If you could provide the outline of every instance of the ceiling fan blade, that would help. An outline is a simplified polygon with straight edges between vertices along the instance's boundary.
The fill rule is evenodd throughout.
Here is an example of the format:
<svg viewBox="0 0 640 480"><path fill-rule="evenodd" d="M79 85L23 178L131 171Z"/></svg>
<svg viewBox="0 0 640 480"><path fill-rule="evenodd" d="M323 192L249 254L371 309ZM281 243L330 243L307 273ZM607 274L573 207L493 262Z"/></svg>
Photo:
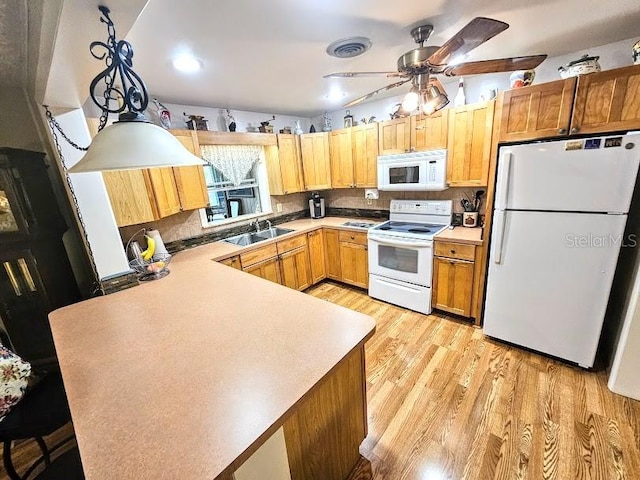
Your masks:
<svg viewBox="0 0 640 480"><path fill-rule="evenodd" d="M373 77L378 76L395 77L399 77L402 75L398 72L336 72L324 76L323 78L341 78L364 77Z"/></svg>
<svg viewBox="0 0 640 480"><path fill-rule="evenodd" d="M476 17L430 56L428 62L432 65L442 65L447 63L454 57L461 57L496 35L509 28L509 24L496 20L483 17Z"/></svg>
<svg viewBox="0 0 640 480"><path fill-rule="evenodd" d="M537 55L533 56L527 56L488 60L484 61L468 62L446 68L443 73L447 76L467 75L514 71L519 70L527 70L535 68L541 64L547 57L547 55Z"/></svg>
<svg viewBox="0 0 640 480"><path fill-rule="evenodd" d="M399 81L386 86L371 92L352 101L344 105L345 108L353 106L358 104L372 97L382 91L387 91L394 88L398 87L410 81L412 79L408 79Z"/></svg>

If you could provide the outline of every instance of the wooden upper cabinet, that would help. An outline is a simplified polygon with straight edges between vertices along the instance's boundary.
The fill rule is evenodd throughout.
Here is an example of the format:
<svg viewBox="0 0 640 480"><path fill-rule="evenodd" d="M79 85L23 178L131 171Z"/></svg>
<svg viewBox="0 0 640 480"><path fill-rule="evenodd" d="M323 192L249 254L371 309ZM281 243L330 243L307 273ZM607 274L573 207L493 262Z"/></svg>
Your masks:
<svg viewBox="0 0 640 480"><path fill-rule="evenodd" d="M377 167L378 145L378 123L371 123L357 126L351 128L351 138L353 157L355 186L359 188L377 188Z"/></svg>
<svg viewBox="0 0 640 480"><path fill-rule="evenodd" d="M102 174L116 222L119 227L149 222L156 220L155 210L152 205L154 201L149 178L146 170L122 170L118 171L106 171Z"/></svg>
<svg viewBox="0 0 640 480"><path fill-rule="evenodd" d="M352 135L351 128L346 128L332 131L329 135L330 149L331 179L331 186L334 188L355 188L352 140Z"/></svg>
<svg viewBox="0 0 640 480"><path fill-rule="evenodd" d="M576 82L576 77L572 78L509 90L503 94L499 141L506 142L529 140L566 135L569 131L569 127Z"/></svg>
<svg viewBox="0 0 640 480"><path fill-rule="evenodd" d="M278 146L265 146L265 155L267 160L267 164L270 192L273 195L282 195L304 191L302 175L302 171L299 139L297 135L291 134L278 134L277 137Z"/></svg>
<svg viewBox="0 0 640 480"><path fill-rule="evenodd" d="M181 207L174 174L172 167L165 167L161 168L154 168L146 170L149 176L155 202L157 218L162 218L177 213L181 211Z"/></svg>
<svg viewBox="0 0 640 480"><path fill-rule="evenodd" d="M450 109L449 116L447 169L447 181L450 186L461 187L467 187L486 186L488 181L488 174L491 151L491 146L495 101L478 103Z"/></svg>
<svg viewBox="0 0 640 480"><path fill-rule="evenodd" d="M209 201L204 174L204 170L202 166L195 165L186 167L174 167L173 169L180 205L182 210L192 210L205 207L209 205ZM171 130L171 132L182 144L186 149L196 156L201 158L201 154L196 130Z"/></svg>
<svg viewBox="0 0 640 480"><path fill-rule="evenodd" d="M379 155L395 154L408 152L410 149L410 117L405 117L386 121L378 122L379 148Z"/></svg>
<svg viewBox="0 0 640 480"><path fill-rule="evenodd" d="M415 115L410 117L410 144L412 149L418 151L441 149L447 148L448 136L448 118L450 109L443 109L429 116L423 115Z"/></svg>
<svg viewBox="0 0 640 480"><path fill-rule="evenodd" d="M189 167L183 167L173 168L174 175L180 204L182 210L193 210L209 206L209 200L204 173L203 167L199 166L193 166Z"/></svg>
<svg viewBox="0 0 640 480"><path fill-rule="evenodd" d="M300 141L305 190L321 190L331 188L329 134L325 132L300 135Z"/></svg>
<svg viewBox="0 0 640 480"><path fill-rule="evenodd" d="M578 77L574 106L570 129L570 134L581 133L597 133L639 129L640 125L640 64L581 76Z"/></svg>

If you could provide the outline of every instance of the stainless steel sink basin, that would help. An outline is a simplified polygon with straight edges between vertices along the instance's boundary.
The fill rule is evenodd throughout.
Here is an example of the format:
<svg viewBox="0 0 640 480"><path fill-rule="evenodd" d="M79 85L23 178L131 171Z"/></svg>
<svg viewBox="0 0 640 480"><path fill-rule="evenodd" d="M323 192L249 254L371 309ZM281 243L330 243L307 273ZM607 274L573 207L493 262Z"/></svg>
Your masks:
<svg viewBox="0 0 640 480"><path fill-rule="evenodd" d="M278 227L274 227L267 230L265 230L252 234L265 239L269 239L277 237L289 233L294 231L292 230Z"/></svg>
<svg viewBox="0 0 640 480"><path fill-rule="evenodd" d="M276 227L275 227L270 229L257 232L251 232L227 238L224 241L240 246L246 246L274 238L291 232L294 230Z"/></svg>

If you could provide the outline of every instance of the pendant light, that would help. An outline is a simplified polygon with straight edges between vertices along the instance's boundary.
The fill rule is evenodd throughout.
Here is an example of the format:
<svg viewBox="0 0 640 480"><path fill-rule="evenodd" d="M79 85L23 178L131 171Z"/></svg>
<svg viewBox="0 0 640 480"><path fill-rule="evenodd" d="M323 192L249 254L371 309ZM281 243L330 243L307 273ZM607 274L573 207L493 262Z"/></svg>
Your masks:
<svg viewBox="0 0 640 480"><path fill-rule="evenodd" d="M69 169L70 173L162 167L203 165L205 162L188 151L177 138L167 131L149 122L144 115L149 102L149 96L143 81L132 69L133 50L131 44L124 40L116 40L114 24L109 16L110 10L104 6L98 6L102 16L100 20L107 25L108 37L107 42L95 41L90 44L91 54L97 59L105 61L106 67L90 84L90 97L102 110L99 130L84 156L79 162ZM119 114L118 121L105 128L108 113ZM98 100L97 91L102 93L103 103Z"/></svg>
<svg viewBox="0 0 640 480"><path fill-rule="evenodd" d="M430 84L424 92L422 92L422 105L421 107L424 114L430 115L445 107L450 101L447 95L443 92L434 84Z"/></svg>
<svg viewBox="0 0 640 480"><path fill-rule="evenodd" d="M401 104L403 111L408 114L414 111L418 108L419 104L419 92L418 87L414 85L411 89L405 96Z"/></svg>

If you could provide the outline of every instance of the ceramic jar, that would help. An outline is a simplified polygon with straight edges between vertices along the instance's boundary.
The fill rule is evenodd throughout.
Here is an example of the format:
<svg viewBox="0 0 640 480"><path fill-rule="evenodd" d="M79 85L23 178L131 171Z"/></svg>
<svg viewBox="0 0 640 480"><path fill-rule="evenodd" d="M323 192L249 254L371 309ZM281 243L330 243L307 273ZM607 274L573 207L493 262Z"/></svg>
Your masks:
<svg viewBox="0 0 640 480"><path fill-rule="evenodd" d="M567 65L559 67L558 70L562 79L595 72L602 71L599 62L599 56L593 56L585 55L577 60L568 63Z"/></svg>

